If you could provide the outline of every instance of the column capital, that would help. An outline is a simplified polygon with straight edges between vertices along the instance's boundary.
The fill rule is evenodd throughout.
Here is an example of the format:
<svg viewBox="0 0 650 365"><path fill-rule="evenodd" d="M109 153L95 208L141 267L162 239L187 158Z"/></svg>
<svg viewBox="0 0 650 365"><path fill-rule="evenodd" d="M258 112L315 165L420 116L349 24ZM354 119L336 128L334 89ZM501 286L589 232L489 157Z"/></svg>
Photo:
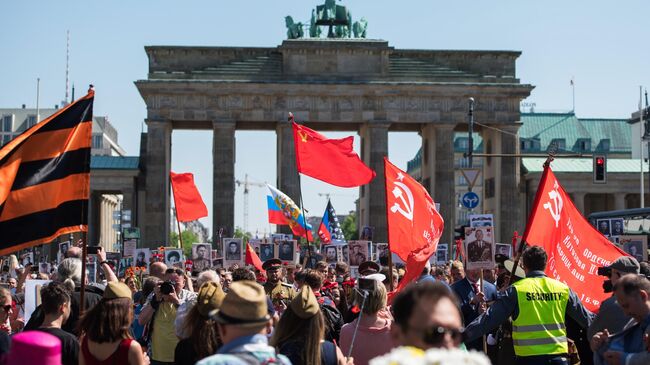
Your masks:
<svg viewBox="0 0 650 365"><path fill-rule="evenodd" d="M431 128L438 129L446 131L454 130L458 124L454 123L425 123L421 125L421 130L427 128Z"/></svg>
<svg viewBox="0 0 650 365"><path fill-rule="evenodd" d="M218 120L213 120L212 122L213 128L214 130L221 129L233 129L236 127L236 123L234 120L230 119L220 119Z"/></svg>
<svg viewBox="0 0 650 365"><path fill-rule="evenodd" d="M148 128L153 127L163 128L167 128L171 129L172 125L171 120L163 118L145 118L145 122Z"/></svg>

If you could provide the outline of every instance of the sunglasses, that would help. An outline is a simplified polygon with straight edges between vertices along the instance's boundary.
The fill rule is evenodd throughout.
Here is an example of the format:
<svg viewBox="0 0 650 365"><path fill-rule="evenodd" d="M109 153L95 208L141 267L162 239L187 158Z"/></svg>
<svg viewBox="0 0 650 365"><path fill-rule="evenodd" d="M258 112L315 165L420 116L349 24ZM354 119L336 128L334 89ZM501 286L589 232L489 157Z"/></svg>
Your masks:
<svg viewBox="0 0 650 365"><path fill-rule="evenodd" d="M165 273L168 274L174 274L174 273L178 275L184 275L184 272L182 270L178 269L167 269Z"/></svg>
<svg viewBox="0 0 650 365"><path fill-rule="evenodd" d="M6 305L2 306L2 309L6 312L8 312L13 309L13 307L10 303L9 305Z"/></svg>
<svg viewBox="0 0 650 365"><path fill-rule="evenodd" d="M428 329L424 333L423 341L429 344L433 345L437 345L441 343L444 339L445 335L449 334L450 338L457 343L464 342L465 336L464 328L455 329L439 326L435 326Z"/></svg>

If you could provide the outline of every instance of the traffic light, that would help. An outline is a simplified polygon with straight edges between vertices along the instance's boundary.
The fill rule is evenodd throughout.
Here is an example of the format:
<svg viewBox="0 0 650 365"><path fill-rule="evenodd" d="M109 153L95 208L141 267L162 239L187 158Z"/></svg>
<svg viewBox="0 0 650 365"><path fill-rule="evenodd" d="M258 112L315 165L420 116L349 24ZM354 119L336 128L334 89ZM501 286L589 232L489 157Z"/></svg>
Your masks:
<svg viewBox="0 0 650 365"><path fill-rule="evenodd" d="M593 183L602 184L607 183L607 159L605 155L594 155L593 162Z"/></svg>

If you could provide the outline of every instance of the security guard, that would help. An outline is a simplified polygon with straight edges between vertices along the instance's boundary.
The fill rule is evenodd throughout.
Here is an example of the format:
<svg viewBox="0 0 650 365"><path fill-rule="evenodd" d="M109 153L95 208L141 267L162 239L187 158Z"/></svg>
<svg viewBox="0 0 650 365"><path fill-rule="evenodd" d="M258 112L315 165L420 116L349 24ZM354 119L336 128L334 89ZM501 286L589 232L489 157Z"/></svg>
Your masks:
<svg viewBox="0 0 650 365"><path fill-rule="evenodd" d="M509 317L513 317L513 331L512 335L517 364L535 365L542 364L568 364L568 346L565 319L567 314L583 328L589 327L594 315L584 307L574 292L566 285L556 280L547 277L544 273L547 262L547 254L540 246L531 246L522 255L523 266L527 277L511 285L500 298L484 313L467 326L465 331L466 341L472 341L494 330Z"/></svg>
<svg viewBox="0 0 650 365"><path fill-rule="evenodd" d="M266 283L264 285L264 289L267 296L269 296L276 309L282 312L296 295L296 292L291 284L286 283L282 281L282 261L278 259L269 259L263 263L262 268L266 271L267 279Z"/></svg>

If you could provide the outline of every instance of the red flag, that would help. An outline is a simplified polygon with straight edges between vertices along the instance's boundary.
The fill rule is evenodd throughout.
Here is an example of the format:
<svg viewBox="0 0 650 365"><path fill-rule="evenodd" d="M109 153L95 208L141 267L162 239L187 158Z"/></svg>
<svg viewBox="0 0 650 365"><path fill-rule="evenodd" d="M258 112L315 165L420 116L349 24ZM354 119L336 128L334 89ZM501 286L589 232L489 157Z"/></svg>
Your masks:
<svg viewBox="0 0 650 365"><path fill-rule="evenodd" d="M253 265L257 270L264 271L262 267L262 262L248 242L246 245L246 250L245 263L248 265Z"/></svg>
<svg viewBox="0 0 650 365"><path fill-rule="evenodd" d="M559 183L549 166L545 166L524 235L523 240L531 245L537 245L545 249L548 255L546 274L550 277L565 283L575 292L587 309L594 312L598 311L601 302L610 296L602 291L602 283L606 278L597 274L598 267L610 265L612 261L626 254L613 244L593 227L588 222L575 207L567 194Z"/></svg>
<svg viewBox="0 0 650 365"><path fill-rule="evenodd" d="M368 183L375 177L376 173L363 163L353 149L353 136L340 139L328 139L312 129L293 123L294 140L296 155L296 161L298 172L333 185L344 187L357 187Z"/></svg>
<svg viewBox="0 0 650 365"><path fill-rule="evenodd" d="M171 182L178 221L183 222L193 221L208 215L207 209L194 183L193 173L183 173L177 174L173 172L170 172Z"/></svg>
<svg viewBox="0 0 650 365"><path fill-rule="evenodd" d="M424 187L411 177L384 158L386 186L386 199L389 245L391 252L396 253L406 264L406 274L400 282L396 292L400 290L410 282L420 276L425 263L435 252L444 227L444 221L435 208L435 203Z"/></svg>

